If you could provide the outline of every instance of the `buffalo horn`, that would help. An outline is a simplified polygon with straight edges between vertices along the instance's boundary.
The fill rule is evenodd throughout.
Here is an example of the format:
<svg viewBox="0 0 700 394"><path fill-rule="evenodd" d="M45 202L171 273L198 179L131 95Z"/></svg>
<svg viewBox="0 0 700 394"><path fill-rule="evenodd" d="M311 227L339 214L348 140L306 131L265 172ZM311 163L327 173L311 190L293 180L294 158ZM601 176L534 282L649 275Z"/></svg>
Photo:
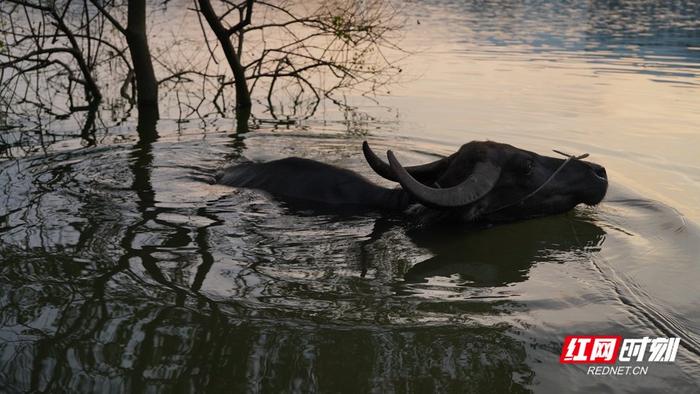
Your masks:
<svg viewBox="0 0 700 394"><path fill-rule="evenodd" d="M501 171L500 167L494 165L488 162L478 162L475 166L473 171L468 178L461 183L452 187L443 189L430 187L423 184L416 180L399 162L394 155L392 151L388 151L387 154L389 161L391 170L397 175L398 181L404 189L408 191L420 202L426 205L436 207L457 207L469 204L479 199L485 195L493 188L499 177Z"/></svg>
<svg viewBox="0 0 700 394"><path fill-rule="evenodd" d="M415 166L405 167L405 170L415 178L423 182L430 183L434 182L437 175L446 169L449 162L448 158L442 158L438 160L430 163ZM364 141L362 146L364 155L366 160L370 166L376 173L384 178L396 182L400 181L389 165L377 156L371 149L366 141Z"/></svg>

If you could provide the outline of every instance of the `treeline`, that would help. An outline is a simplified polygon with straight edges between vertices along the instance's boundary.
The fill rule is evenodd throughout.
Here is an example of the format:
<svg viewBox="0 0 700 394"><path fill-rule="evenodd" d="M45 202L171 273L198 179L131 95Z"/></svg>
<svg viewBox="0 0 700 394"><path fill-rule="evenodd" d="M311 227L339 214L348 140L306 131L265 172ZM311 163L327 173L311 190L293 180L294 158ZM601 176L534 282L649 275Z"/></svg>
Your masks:
<svg viewBox="0 0 700 394"><path fill-rule="evenodd" d="M202 0L149 3L143 0L6 0L0 4L0 108L0 119L6 123L24 123L48 117L58 119L82 114L83 134L92 132L101 109L112 110L113 118L128 117L135 106L138 112L139 130L154 133L164 97L175 97L178 118L236 115L238 131L247 131L253 103L265 105L273 118L277 116L274 98L282 94L295 105L305 102L306 110L293 115L300 117L310 116L323 99L342 104L333 94L343 88L357 88L365 92L373 92L392 81L400 71L387 51L401 51L395 44L402 23L395 8L386 0L257 1L247 0L239 2ZM196 28L202 31L198 40L178 35L178 28L170 41L152 40L151 28L170 13L183 11L195 15L198 26L182 26L181 31ZM116 107L124 107L122 113L115 115Z"/></svg>

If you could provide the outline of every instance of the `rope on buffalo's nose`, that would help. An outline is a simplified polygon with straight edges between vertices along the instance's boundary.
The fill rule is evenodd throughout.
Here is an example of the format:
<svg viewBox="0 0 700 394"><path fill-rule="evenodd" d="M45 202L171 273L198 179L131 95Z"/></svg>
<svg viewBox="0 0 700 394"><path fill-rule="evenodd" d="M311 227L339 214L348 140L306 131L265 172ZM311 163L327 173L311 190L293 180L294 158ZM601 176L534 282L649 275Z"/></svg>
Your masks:
<svg viewBox="0 0 700 394"><path fill-rule="evenodd" d="M527 195L521 199L518 203L522 204L529 198L536 194L555 178L556 175L564 168L566 164L573 160L579 160L585 158L589 156L588 152L578 156L571 155L557 150L553 150L554 152L562 155L568 158L552 173L548 179L532 192Z"/></svg>

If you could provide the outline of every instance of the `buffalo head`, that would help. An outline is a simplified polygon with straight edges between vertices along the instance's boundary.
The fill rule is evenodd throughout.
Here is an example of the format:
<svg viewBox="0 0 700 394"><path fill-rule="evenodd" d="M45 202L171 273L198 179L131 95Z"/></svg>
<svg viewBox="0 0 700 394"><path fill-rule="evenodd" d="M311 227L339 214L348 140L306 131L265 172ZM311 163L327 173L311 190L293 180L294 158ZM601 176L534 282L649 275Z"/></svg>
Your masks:
<svg viewBox="0 0 700 394"><path fill-rule="evenodd" d="M502 143L473 141L464 145L454 154L424 165L405 167L399 162L391 151L387 151L388 163L380 159L365 141L363 148L365 158L374 171L385 178L399 183L415 202L447 213L452 217L465 221L503 222L566 212L580 203L594 205L600 202L606 194L608 181L605 169L601 166L581 159L587 156L561 158L547 157Z"/></svg>

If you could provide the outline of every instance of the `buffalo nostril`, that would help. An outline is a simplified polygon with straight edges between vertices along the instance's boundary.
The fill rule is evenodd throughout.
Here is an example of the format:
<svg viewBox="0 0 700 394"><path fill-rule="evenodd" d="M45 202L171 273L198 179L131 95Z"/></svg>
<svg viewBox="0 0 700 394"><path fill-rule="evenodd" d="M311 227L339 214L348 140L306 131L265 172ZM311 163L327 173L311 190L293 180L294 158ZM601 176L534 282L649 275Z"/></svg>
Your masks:
<svg viewBox="0 0 700 394"><path fill-rule="evenodd" d="M597 166L593 168L593 170L596 176L597 176L600 178L607 179L607 174L605 168L601 166Z"/></svg>

